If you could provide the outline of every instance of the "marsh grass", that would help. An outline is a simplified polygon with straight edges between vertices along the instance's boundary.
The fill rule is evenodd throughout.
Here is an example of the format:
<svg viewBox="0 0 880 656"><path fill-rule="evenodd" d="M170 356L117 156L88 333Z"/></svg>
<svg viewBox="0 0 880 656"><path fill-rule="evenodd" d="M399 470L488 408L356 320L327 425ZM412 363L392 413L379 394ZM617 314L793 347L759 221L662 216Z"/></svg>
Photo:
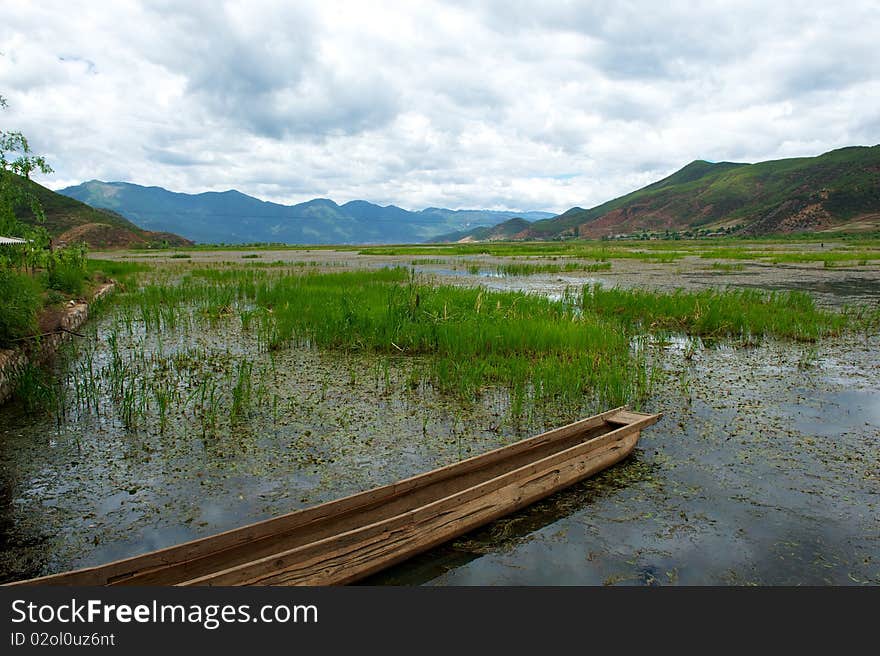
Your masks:
<svg viewBox="0 0 880 656"><path fill-rule="evenodd" d="M661 242L664 246L650 245L646 242L638 242L632 245L610 245L606 242L595 242L573 241L571 242L504 242L418 246L373 247L362 248L357 252L362 255L380 255L385 256L408 255L486 255L498 257L521 256L554 257L575 258L602 262L612 259L635 259L648 261L671 262L691 254L689 250L681 246L681 242Z"/></svg>
<svg viewBox="0 0 880 656"><path fill-rule="evenodd" d="M847 265L864 266L880 261L880 250L876 239L847 239L843 236L799 235L795 236L757 239L724 238L688 240L583 241L579 240L542 242L502 242L459 244L391 246L360 248L358 252L364 255L436 255L448 256L487 255L499 257L531 256L536 257L567 257L591 260L633 259L662 264L672 263L688 256L727 260L768 260L776 264L795 263L821 263L827 267ZM834 246L822 242L835 239Z"/></svg>
<svg viewBox="0 0 880 656"><path fill-rule="evenodd" d="M641 407L660 379L660 368L642 336L671 333L748 342L768 336L811 342L854 324L876 322L879 314L849 315L820 311L806 294L730 290L672 293L590 287L566 293L559 301L536 295L434 284L403 268L327 272L316 268L209 265L132 269L131 262L117 268L101 263L102 270L140 278L108 302L109 328L79 346L66 375L67 395L41 387L35 373L22 384L22 394L37 406L58 407L70 400L77 414L111 412L128 431L155 430L160 436L176 430L175 424L196 425L204 439L228 434L265 408L276 423L290 401L278 397L274 354L289 348L316 349L375 359L373 374L341 369L337 374L355 387L373 379L377 396L430 386L467 404L499 393L507 396L510 415L521 418L540 411L562 416L624 404ZM228 335L224 349L204 346L202 334ZM562 262L553 266L565 267L610 263ZM548 266L525 262L521 266Z"/></svg>
<svg viewBox="0 0 880 656"><path fill-rule="evenodd" d="M817 308L812 298L804 292L769 292L739 289L665 292L636 290L606 289L598 285L584 288L581 298L583 311L620 320L631 329L646 332L674 331L696 336L745 340L770 336L808 342L814 341L824 336L838 334L851 323L846 315Z"/></svg>
<svg viewBox="0 0 880 656"><path fill-rule="evenodd" d="M631 356L628 336L617 322L579 314L573 305L535 296L420 283L409 270L398 268L336 273L277 274L219 269L196 269L167 284L152 282L118 297L116 319L104 336L106 356L99 368L89 356L81 355L73 375L74 396L83 412L94 408L103 394L113 402L116 415L128 431L155 426L160 434L167 431L173 408L183 408L197 418L205 437L246 419L253 407L273 404L270 373L255 367L246 353L221 357L205 352L164 354L161 347L166 335L176 343L192 342L197 329L225 330L230 319L250 334L257 348L266 353L288 348L313 348L377 356L377 386L384 395L400 388L416 389L425 382L468 403L490 388L509 389L513 411L519 413L535 404L578 405L588 401L596 407L644 398L652 376ZM407 359L412 365L409 376L392 379L388 362L391 357ZM142 330L159 341L158 351L146 352L138 336ZM360 383L351 370L352 384Z"/></svg>
<svg viewBox="0 0 880 656"><path fill-rule="evenodd" d="M697 254L702 258L732 260L768 260L774 264L811 263L821 263L827 268L844 265L865 266L872 262L880 261L880 250L853 250L849 249L808 251L756 250L744 247L740 248L720 248L705 250Z"/></svg>
<svg viewBox="0 0 880 656"><path fill-rule="evenodd" d="M115 260L107 260L95 258L86 259L86 267L88 271L103 273L108 276L126 276L132 274L145 272L153 270L153 265L139 262L135 262Z"/></svg>
<svg viewBox="0 0 880 656"><path fill-rule="evenodd" d="M585 272L593 272L605 270L610 270L613 265L609 262L597 262L592 263L576 262L567 262L563 264L541 263L507 263L496 266L496 271L499 275L508 276L527 276L546 273L562 273Z"/></svg>
<svg viewBox="0 0 880 656"><path fill-rule="evenodd" d="M741 271L745 269L745 265L741 263L735 263L713 262L710 267L713 270L725 272Z"/></svg>
<svg viewBox="0 0 880 656"><path fill-rule="evenodd" d="M58 409L58 387L49 372L31 363L28 363L15 372L15 396L21 403L26 412L33 414L51 412Z"/></svg>
<svg viewBox="0 0 880 656"><path fill-rule="evenodd" d="M232 399L230 411L230 422L233 424L245 415L250 405L252 398L252 387L253 365L250 361L242 360L238 364L235 374L235 381L232 391Z"/></svg>

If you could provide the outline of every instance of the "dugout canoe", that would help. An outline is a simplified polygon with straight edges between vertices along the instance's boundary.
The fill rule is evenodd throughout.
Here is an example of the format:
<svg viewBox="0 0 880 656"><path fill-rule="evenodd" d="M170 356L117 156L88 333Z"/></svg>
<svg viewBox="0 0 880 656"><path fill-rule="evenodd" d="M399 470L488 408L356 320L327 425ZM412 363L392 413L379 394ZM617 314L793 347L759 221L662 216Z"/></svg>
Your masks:
<svg viewBox="0 0 880 656"><path fill-rule="evenodd" d="M352 583L521 508L617 463L632 452L642 429L656 422L661 415L637 413L620 407L456 463L391 484L200 539L106 564L18 582L11 585L326 585Z"/></svg>

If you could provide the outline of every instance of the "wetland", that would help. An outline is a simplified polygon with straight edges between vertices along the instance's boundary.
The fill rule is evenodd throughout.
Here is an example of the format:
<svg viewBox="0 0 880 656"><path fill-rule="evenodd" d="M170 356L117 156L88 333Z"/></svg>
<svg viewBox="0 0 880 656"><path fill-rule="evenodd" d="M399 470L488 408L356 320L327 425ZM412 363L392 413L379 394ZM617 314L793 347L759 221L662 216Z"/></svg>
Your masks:
<svg viewBox="0 0 880 656"><path fill-rule="evenodd" d="M210 534L410 476L618 405L664 414L662 421L643 432L633 457L570 489L369 579L371 584L880 584L880 383L878 321L880 262L874 245L790 244L713 248L668 243L656 248L550 245L311 249L194 249L179 253L138 251L93 253L94 265L119 280L119 291L97 307L81 338L71 341L49 369L27 372L17 400L0 408L1 577L8 581L101 563Z"/></svg>

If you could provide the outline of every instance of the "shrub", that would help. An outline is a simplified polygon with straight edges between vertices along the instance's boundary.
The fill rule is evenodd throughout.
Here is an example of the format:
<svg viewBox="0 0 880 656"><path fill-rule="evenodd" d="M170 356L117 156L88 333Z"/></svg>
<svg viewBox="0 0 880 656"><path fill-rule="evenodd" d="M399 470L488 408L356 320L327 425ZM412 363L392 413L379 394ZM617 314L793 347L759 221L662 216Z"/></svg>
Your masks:
<svg viewBox="0 0 880 656"><path fill-rule="evenodd" d="M12 340L37 333L37 314L41 305L40 288L37 282L28 276L6 269L0 269L0 344L6 345Z"/></svg>
<svg viewBox="0 0 880 656"><path fill-rule="evenodd" d="M48 282L48 288L74 295L82 294L86 273L83 268L76 264L62 261L54 264L49 271Z"/></svg>

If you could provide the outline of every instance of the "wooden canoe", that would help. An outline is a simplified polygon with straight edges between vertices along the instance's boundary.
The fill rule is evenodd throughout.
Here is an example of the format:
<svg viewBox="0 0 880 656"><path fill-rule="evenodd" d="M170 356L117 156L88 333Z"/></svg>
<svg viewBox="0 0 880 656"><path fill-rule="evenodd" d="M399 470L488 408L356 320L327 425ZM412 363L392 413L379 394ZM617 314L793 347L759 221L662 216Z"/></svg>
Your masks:
<svg viewBox="0 0 880 656"><path fill-rule="evenodd" d="M10 585L326 585L351 583L519 509L606 468L626 457L633 449L643 428L656 422L661 416L642 414L618 408L515 443L402 481L193 541L102 565L18 582Z"/></svg>

